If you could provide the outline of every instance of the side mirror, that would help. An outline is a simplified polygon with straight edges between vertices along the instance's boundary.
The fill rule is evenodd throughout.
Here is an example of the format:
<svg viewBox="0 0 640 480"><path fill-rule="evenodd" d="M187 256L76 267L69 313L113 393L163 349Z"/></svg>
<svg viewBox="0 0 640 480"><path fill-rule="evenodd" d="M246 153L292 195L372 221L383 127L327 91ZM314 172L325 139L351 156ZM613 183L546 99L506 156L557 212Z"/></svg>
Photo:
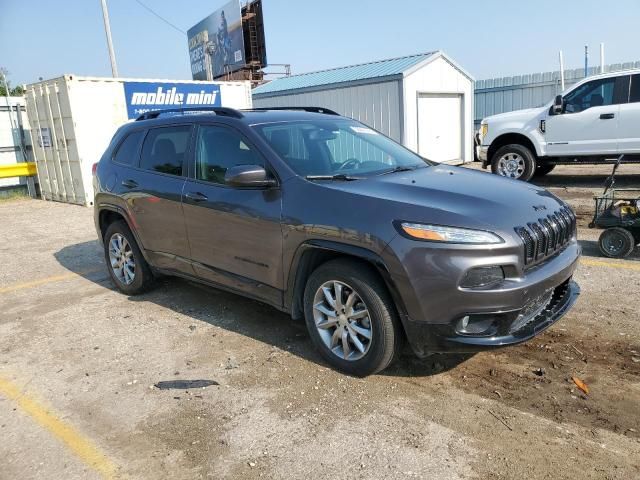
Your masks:
<svg viewBox="0 0 640 480"><path fill-rule="evenodd" d="M562 95L557 95L554 100L553 109L554 114L559 114L563 113L564 102L563 99Z"/></svg>
<svg viewBox="0 0 640 480"><path fill-rule="evenodd" d="M226 170L225 177L225 183L233 187L256 188L267 188L276 186L277 182L274 178L270 177L266 170L262 166L254 165L237 165Z"/></svg>

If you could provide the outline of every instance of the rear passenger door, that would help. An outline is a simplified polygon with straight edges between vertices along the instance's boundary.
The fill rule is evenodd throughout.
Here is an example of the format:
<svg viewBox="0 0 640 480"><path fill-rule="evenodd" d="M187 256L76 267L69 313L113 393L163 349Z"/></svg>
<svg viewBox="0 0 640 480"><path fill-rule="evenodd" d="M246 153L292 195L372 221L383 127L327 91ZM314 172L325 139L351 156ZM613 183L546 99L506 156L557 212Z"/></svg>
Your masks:
<svg viewBox="0 0 640 480"><path fill-rule="evenodd" d="M636 154L640 153L640 74L635 74L630 76L629 95L628 103L620 104L619 135L618 143L619 147L619 153L632 153Z"/></svg>
<svg viewBox="0 0 640 480"><path fill-rule="evenodd" d="M149 129L143 141L141 154L137 168L131 168L118 181L140 240L153 265L158 267L192 273L192 268L187 260L190 256L181 201L182 192L186 179L186 168L190 152L192 125L180 124Z"/></svg>
<svg viewBox="0 0 640 480"><path fill-rule="evenodd" d="M183 203L194 268L200 277L277 305L281 305L282 275L282 235L280 223L281 209L281 192L279 188L256 189L252 188L238 188L227 185L224 180L227 169L237 165L259 165L269 169L264 158L238 130L222 124L199 125L196 136L194 170L184 188Z"/></svg>

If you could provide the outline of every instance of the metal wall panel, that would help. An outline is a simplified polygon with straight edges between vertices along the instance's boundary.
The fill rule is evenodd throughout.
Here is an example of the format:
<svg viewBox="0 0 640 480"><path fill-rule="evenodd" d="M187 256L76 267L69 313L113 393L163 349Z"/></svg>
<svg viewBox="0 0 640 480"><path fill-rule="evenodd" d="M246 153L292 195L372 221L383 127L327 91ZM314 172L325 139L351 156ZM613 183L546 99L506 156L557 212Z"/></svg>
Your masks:
<svg viewBox="0 0 640 480"><path fill-rule="evenodd" d="M475 82L475 109L474 122L477 129L483 118L496 114L515 110L540 107L552 100L554 96L561 92L559 71L548 72L480 80ZM570 70L565 70L565 89L584 78L584 68ZM605 72L612 72L636 68L640 68L640 61L606 65ZM588 69L589 76L600 73L600 66L595 66Z"/></svg>
<svg viewBox="0 0 640 480"><path fill-rule="evenodd" d="M255 107L263 108L268 107L319 106L331 109L342 115L358 120L399 142L401 141L400 118L401 113L399 101L400 86L399 81L386 81L388 82L377 83L290 94L286 92L276 96L254 96L253 103Z"/></svg>

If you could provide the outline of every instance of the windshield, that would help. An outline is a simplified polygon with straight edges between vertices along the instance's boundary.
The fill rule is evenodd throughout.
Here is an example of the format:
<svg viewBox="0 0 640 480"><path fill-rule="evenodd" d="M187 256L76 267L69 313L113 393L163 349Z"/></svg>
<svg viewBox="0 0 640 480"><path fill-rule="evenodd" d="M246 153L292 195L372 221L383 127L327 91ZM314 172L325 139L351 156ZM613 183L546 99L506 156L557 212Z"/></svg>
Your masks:
<svg viewBox="0 0 640 480"><path fill-rule="evenodd" d="M291 168L301 176L322 176L345 175L356 177L363 177L398 170L418 168L430 165L426 160L381 134L357 122L350 120L322 120L273 123L253 126Z"/></svg>

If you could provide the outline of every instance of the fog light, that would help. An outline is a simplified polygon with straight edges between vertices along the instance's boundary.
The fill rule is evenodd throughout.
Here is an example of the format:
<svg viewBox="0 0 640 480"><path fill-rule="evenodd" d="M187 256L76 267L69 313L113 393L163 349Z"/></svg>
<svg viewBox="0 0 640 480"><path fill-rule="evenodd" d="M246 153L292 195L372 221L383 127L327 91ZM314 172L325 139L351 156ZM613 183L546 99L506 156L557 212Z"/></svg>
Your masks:
<svg viewBox="0 0 640 480"><path fill-rule="evenodd" d="M472 315L463 317L459 320L456 329L458 333L466 335L490 335L494 333L495 317L492 315Z"/></svg>
<svg viewBox="0 0 640 480"><path fill-rule="evenodd" d="M465 275L460 285L464 288L476 289L481 288L487 289L497 285L504 280L504 274L503 269L499 266L492 266L488 267L478 267L470 269Z"/></svg>

